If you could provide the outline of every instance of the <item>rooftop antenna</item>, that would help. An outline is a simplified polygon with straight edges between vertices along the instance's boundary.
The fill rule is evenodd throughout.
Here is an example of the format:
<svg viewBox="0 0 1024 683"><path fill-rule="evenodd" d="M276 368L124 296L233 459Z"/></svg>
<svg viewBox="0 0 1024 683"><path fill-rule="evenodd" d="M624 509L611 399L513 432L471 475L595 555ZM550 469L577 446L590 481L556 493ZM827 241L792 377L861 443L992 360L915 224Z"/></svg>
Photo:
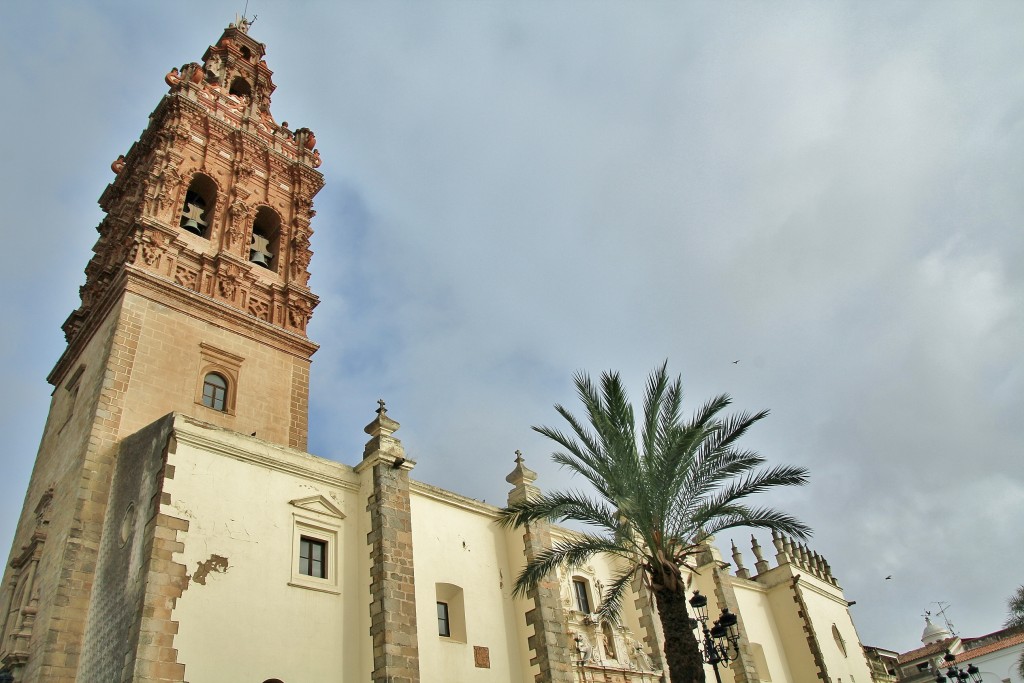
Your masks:
<svg viewBox="0 0 1024 683"><path fill-rule="evenodd" d="M947 616L946 612L951 605L948 602L938 601L933 604L937 604L939 608L937 611L942 617L945 623L947 629L951 634L956 635L956 632L954 626Z"/></svg>

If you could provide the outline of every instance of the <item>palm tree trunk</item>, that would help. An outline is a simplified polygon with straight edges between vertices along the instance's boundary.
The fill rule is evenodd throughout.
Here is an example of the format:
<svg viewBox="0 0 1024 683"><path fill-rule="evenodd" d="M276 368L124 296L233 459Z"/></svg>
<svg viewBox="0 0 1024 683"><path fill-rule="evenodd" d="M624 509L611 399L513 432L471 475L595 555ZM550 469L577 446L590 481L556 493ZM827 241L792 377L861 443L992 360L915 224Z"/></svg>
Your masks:
<svg viewBox="0 0 1024 683"><path fill-rule="evenodd" d="M667 588L656 588L654 592L665 638L665 660L668 670L670 683L705 683L704 664L694 633L690 626L690 619L687 608L685 591L673 591Z"/></svg>

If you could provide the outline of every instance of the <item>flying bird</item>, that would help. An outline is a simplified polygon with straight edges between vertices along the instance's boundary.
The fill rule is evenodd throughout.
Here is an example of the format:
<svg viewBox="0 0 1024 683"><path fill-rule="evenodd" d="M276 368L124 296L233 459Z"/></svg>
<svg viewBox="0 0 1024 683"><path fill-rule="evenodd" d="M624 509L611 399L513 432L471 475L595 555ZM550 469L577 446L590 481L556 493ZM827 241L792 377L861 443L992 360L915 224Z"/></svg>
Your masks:
<svg viewBox="0 0 1024 683"><path fill-rule="evenodd" d="M733 364L737 364L741 361L740 360L736 360L731 363Z"/></svg>
<svg viewBox="0 0 1024 683"><path fill-rule="evenodd" d="M885 577L885 580L890 580L892 579L892 575L889 575Z"/></svg>

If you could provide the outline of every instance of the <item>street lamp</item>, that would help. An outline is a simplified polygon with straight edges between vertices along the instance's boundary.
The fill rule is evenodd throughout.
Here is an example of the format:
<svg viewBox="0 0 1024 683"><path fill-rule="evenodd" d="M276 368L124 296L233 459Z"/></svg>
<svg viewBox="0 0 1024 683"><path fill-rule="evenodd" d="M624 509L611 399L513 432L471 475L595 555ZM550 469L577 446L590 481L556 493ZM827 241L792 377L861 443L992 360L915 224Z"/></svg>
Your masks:
<svg viewBox="0 0 1024 683"><path fill-rule="evenodd" d="M975 665L970 664L965 671L954 665L956 658L953 654L947 651L943 658L947 670L945 675L936 671L935 683L960 683L964 682L979 683L983 681L980 671Z"/></svg>
<svg viewBox="0 0 1024 683"><path fill-rule="evenodd" d="M691 619L691 628L696 628L699 621L703 634L703 641L700 648L703 660L711 665L714 671L717 683L722 683L718 667L718 663L728 663L735 660L740 656L738 647L739 635L737 624L737 616L724 607L719 618L708 628L707 597L695 591L689 602L697 619Z"/></svg>

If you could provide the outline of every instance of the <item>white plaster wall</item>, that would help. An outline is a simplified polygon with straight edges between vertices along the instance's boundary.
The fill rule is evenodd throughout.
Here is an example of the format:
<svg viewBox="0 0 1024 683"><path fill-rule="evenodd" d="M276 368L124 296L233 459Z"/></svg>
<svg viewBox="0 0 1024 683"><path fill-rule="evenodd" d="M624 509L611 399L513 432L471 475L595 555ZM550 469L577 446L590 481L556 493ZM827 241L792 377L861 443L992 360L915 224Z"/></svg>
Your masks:
<svg viewBox="0 0 1024 683"><path fill-rule="evenodd" d="M508 566L508 572L505 576L503 590L507 591L512 605L512 610L515 615L514 620L515 631L518 635L520 647L519 666L523 672L523 680L534 681L534 675L539 672L539 666L530 664L531 652L526 645L528 636L532 634L532 627L527 627L525 619L525 613L534 607L533 602L525 598L512 598L511 594L515 581L525 566L526 562L524 550L524 530L520 529L504 530L505 549Z"/></svg>
<svg viewBox="0 0 1024 683"><path fill-rule="evenodd" d="M870 670L864 655L859 638L849 613L847 602L839 590L813 577L804 575L800 582L803 597L811 617L811 622L830 677L835 683L868 683L871 679ZM834 624L844 642L846 652L845 656L836 641L832 631Z"/></svg>
<svg viewBox="0 0 1024 683"><path fill-rule="evenodd" d="M516 570L508 560L508 533L494 524L496 509L422 484L413 484L411 501L417 611L417 623L421 680L450 683L527 682L533 677L523 666L527 635L522 601L513 601L511 596ZM465 609L466 642L438 636L435 586L438 582L462 587ZM474 646L488 647L491 668L475 667Z"/></svg>
<svg viewBox="0 0 1024 683"><path fill-rule="evenodd" d="M774 571L783 572L778 581L769 587L767 591L768 602L790 673L792 682L817 680L817 669L804 632L804 621L798 614L799 607L795 601L789 578L780 567Z"/></svg>
<svg viewBox="0 0 1024 683"><path fill-rule="evenodd" d="M358 494L358 483L348 467L230 433L188 426L188 430L214 440L207 448L185 443L180 437L167 460L176 469L166 488L172 500L161 511L188 520L191 527L183 536L185 549L173 559L186 565L193 579L173 610L173 618L181 624L174 643L189 683L219 683L225 681L262 681L273 676L289 683L317 680L365 680L368 669L365 663L369 597L359 560L366 552L365 531L360 522L366 500ZM339 551L333 569L338 572L340 595L289 585L293 568L293 522L295 513L338 526ZM342 520L295 508L288 501L320 494L332 501L347 516ZM194 579L197 567L215 555L227 558L226 572L210 571L203 586ZM288 472L231 457L233 449L276 460L293 471Z"/></svg>
<svg viewBox="0 0 1024 683"><path fill-rule="evenodd" d="M985 655L961 664L961 668L966 668L969 664L973 664L979 668L983 678L983 683L1002 683L1007 680L1011 683L1024 683L1024 679L1019 673L1017 664L1024 653L1024 642L1014 646Z"/></svg>
<svg viewBox="0 0 1024 683"><path fill-rule="evenodd" d="M758 671L763 680L770 680L774 683L784 683L793 679L784 649L781 632L773 617L770 602L764 588L755 583L734 578L733 585L745 633L749 641L760 644L763 650L768 671Z"/></svg>

